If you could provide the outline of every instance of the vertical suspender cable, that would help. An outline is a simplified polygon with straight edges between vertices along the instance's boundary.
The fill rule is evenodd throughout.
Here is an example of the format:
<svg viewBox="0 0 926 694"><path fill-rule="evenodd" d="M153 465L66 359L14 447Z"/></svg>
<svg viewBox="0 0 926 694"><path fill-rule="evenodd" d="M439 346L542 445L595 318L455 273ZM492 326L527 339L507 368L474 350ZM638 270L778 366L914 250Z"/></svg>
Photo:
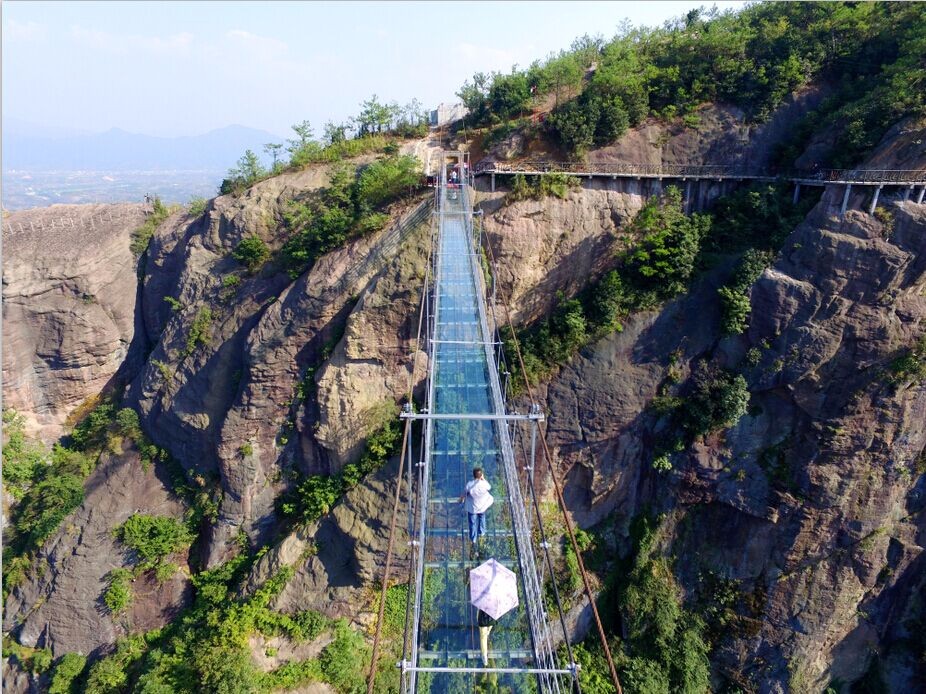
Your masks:
<svg viewBox="0 0 926 694"><path fill-rule="evenodd" d="M608 664L611 677L618 694L622 694L622 690L613 659L603 627L581 553L577 543L572 525L562 492L560 484L546 440L545 433L541 430L540 440L549 469L554 488L570 541L576 556L585 589ZM534 395L527 374L519 344L508 309L507 302L504 302L506 321L512 338L522 375L530 400L534 402ZM496 264L494 250L487 234L486 245L490 253L493 265Z"/></svg>
<svg viewBox="0 0 926 694"><path fill-rule="evenodd" d="M384 614L394 543L395 528L397 520L401 494L402 478L406 453L409 442L413 420L409 419L406 423L400 455L400 463L397 477L387 550L381 593L368 681L368 694L373 694L375 682L377 661L379 654L381 631ZM422 294L420 315L413 359L413 366L408 381L407 401L410 406L412 402L412 393L414 385L414 377L417 370L418 358L424 314L425 299L427 292L427 283L430 266L431 250L429 246L425 283Z"/></svg>

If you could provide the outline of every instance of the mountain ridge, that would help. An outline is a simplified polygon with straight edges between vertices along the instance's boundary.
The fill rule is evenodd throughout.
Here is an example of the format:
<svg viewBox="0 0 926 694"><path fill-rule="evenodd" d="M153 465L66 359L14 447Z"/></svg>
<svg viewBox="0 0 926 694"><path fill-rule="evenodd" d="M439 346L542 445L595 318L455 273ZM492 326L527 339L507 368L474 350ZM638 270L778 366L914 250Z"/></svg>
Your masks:
<svg viewBox="0 0 926 694"><path fill-rule="evenodd" d="M61 136L22 135L15 131L3 133L3 170L224 170L232 166L243 150L249 149L260 152L264 143L278 142L282 139L267 131L234 124L199 134L167 137L134 133L115 127L103 132Z"/></svg>

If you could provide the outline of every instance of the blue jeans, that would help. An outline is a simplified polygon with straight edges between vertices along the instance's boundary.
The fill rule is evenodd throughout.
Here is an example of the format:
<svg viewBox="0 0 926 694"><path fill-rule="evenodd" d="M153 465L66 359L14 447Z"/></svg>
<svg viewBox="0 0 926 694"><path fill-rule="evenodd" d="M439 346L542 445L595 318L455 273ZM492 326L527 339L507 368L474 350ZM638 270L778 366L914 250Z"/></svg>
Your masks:
<svg viewBox="0 0 926 694"><path fill-rule="evenodd" d="M475 544L477 541L478 537L486 534L486 528L485 513L468 513L469 530L471 542Z"/></svg>

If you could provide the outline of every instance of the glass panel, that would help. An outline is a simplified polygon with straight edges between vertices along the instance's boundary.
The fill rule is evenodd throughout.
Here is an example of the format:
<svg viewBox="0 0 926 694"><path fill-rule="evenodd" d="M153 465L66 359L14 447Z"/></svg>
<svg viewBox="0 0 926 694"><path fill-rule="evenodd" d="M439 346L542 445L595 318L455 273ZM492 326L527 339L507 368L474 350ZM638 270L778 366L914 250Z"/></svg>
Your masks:
<svg viewBox="0 0 926 694"><path fill-rule="evenodd" d="M496 423L490 420L434 420L430 466L430 490L424 537L425 572L420 621L418 666L482 667L476 609L469 604L468 571L492 557L518 574L521 605L499 619L489 635L489 664L493 667L534 667L534 659L521 582ZM447 201L439 251L438 311L435 322L433 413L493 413L489 368L481 325L474 265L471 260L472 247L459 200ZM521 674L419 673L417 689L422 692L537 691L535 677ZM486 536L480 559L472 555L466 514L459 498L475 466L482 467L496 501L486 514Z"/></svg>

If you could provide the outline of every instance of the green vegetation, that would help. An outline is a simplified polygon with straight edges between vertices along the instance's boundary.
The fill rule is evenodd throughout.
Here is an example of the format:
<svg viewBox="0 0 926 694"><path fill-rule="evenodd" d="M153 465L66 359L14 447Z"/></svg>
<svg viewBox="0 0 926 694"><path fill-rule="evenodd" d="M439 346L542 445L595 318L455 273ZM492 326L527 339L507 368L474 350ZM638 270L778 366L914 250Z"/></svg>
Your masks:
<svg viewBox="0 0 926 694"><path fill-rule="evenodd" d="M651 297L660 300L668 299L685 290L694 271L702 240L710 233L712 220L709 215L695 213L687 217L682 210L681 192L676 187L668 187L660 198L648 201L635 217L628 230L631 235L642 240L622 257L621 267L629 283L638 290L644 305L648 305Z"/></svg>
<svg viewBox="0 0 926 694"><path fill-rule="evenodd" d="M292 201L283 216L290 235L282 249L282 258L285 267L294 278L313 264L318 257L342 244L350 237L371 233L381 228L389 218L378 212L384 206L401 195L416 189L420 182L417 159L409 156L389 156L358 170L346 165L335 167L331 174L329 187L309 199Z"/></svg>
<svg viewBox="0 0 926 694"><path fill-rule="evenodd" d="M183 309L183 304L177 299L171 296L164 296L164 301L170 306L171 310L175 312L179 311Z"/></svg>
<svg viewBox="0 0 926 694"><path fill-rule="evenodd" d="M710 690L708 654L711 646L708 629L698 610L684 605L682 592L673 574L671 564L657 549L657 522L640 515L631 523L631 535L636 547L629 557L613 562L598 604L622 683L627 691L666 694L671 691L699 694ZM583 692L602 693L614 690L597 633L592 634L582 643L573 646L573 653L581 665L580 680ZM622 632L626 638L622 640L616 635Z"/></svg>
<svg viewBox="0 0 926 694"><path fill-rule="evenodd" d="M807 191L797 205L792 204L784 184L754 184L740 188L718 200L711 212L712 222L710 232L705 238L704 247L705 254L726 254L742 252L750 248L759 250L777 252L793 229L803 220L814 205L819 201L820 191Z"/></svg>
<svg viewBox="0 0 926 694"><path fill-rule="evenodd" d="M719 200L711 213L684 215L679 189L669 186L661 196L648 200L625 230L636 243L615 258L616 269L591 282L573 298L560 296L551 314L518 334L528 378L533 384L548 377L586 343L621 328L621 319L631 312L652 309L687 289L695 276L732 253L744 253L731 286L719 290L723 313L722 328L727 335L745 328L749 312L748 289L790 232L804 217L819 198L818 194L809 194L797 205L792 205L783 190L776 186L762 184L743 188ZM519 364L513 362L514 350L512 337L507 329L502 331L516 393L523 385ZM657 457L663 469L667 469L663 450Z"/></svg>
<svg viewBox="0 0 926 694"><path fill-rule="evenodd" d="M4 482L19 501L11 511L3 570L3 585L4 595L24 579L33 561L33 553L84 500L83 482L94 468L101 452L106 449L120 451L125 438L134 440L144 464L148 464L160 453L141 432L137 414L127 407L118 411L113 403L104 401L98 405L74 428L67 445L56 444L49 453L38 444L29 442L24 435L22 418L11 410L4 412L5 432L8 440L4 448Z"/></svg>
<svg viewBox="0 0 926 694"><path fill-rule="evenodd" d="M209 202L204 197L192 197L188 204L187 213L192 217L199 217L205 213Z"/></svg>
<svg viewBox="0 0 926 694"><path fill-rule="evenodd" d="M716 430L732 426L747 412L749 396L747 385L743 376L722 370L707 362L702 361L697 364L690 379L686 397L675 411L676 419L691 438L706 435Z"/></svg>
<svg viewBox="0 0 926 694"><path fill-rule="evenodd" d="M683 214L679 190L669 187L663 196L647 201L628 229L639 242L617 258L618 269L589 284L576 298L568 299L561 295L551 315L529 329L518 333L528 379L533 383L549 376L558 366L591 340L621 328L620 318L631 311L653 308L662 300L669 299L685 289L696 267L701 242L712 226L709 215L687 215ZM512 382L517 390L522 384L519 364L509 363L509 369L514 377ZM512 337L507 330L503 332L506 355L515 355Z"/></svg>
<svg viewBox="0 0 926 694"><path fill-rule="evenodd" d="M135 514L117 529L116 535L126 546L135 551L142 561L142 566L148 568L160 565L163 559L188 547L195 537L185 525L170 517Z"/></svg>
<svg viewBox="0 0 926 694"><path fill-rule="evenodd" d="M557 105L544 123L549 136L568 153L580 157L588 148L608 144L649 116L667 119L680 117L687 127L699 127L698 109L705 103L728 103L742 108L749 122L761 122L794 91L813 81L829 84L831 93L820 108L811 110L788 143L780 148L778 162L787 166L801 153L814 132L832 126L837 136L825 163L835 166L854 165L880 138L889 126L905 116L926 114L926 69L921 60L926 33L926 9L914 3L761 3L733 12L697 9L658 28L623 29L610 41L585 37L576 41L570 50L509 74L477 74L457 92L470 111L467 121L472 125L491 125L518 118L554 91ZM583 76L594 62L596 66L583 82Z"/></svg>
<svg viewBox="0 0 926 694"><path fill-rule="evenodd" d="M15 500L21 500L28 489L41 475L44 468L48 463L46 450L42 446L27 439L24 429L25 419L14 410L5 410L2 415L3 429L6 440L2 447L4 488Z"/></svg>
<svg viewBox="0 0 926 694"><path fill-rule="evenodd" d="M27 647L20 644L15 641L9 636L4 636L2 644L2 654L4 658L15 658L22 666L27 671L36 675L45 672L51 667L53 659L51 650L46 648L39 649Z"/></svg>
<svg viewBox="0 0 926 694"><path fill-rule="evenodd" d="M154 197L153 208L152 214L148 216L143 224L138 228L132 232L131 237L130 249L135 256L139 257L146 251L150 241L159 225L168 217L172 210L163 205L159 197Z"/></svg>
<svg viewBox="0 0 926 694"><path fill-rule="evenodd" d="M340 620L335 626L335 640L320 654L319 661L325 681L331 684L340 692L356 692L363 691L366 686L365 670L357 666L369 662L370 658L370 650L361 634L351 629L344 620Z"/></svg>
<svg viewBox="0 0 926 694"><path fill-rule="evenodd" d="M602 41L586 35L574 41L570 51L564 51L543 61L534 61L525 72L514 70L508 75L497 73L490 74L476 73L471 83L467 80L457 94L469 111L466 121L472 125L491 124L518 116L531 109L532 100L553 93L558 101L571 97L580 86L586 70L598 59Z"/></svg>
<svg viewBox="0 0 926 694"><path fill-rule="evenodd" d="M750 249L744 255L733 277L732 283L718 289L718 294L720 298L722 315L721 322L721 330L724 335L735 335L744 332L748 325L748 319L751 308L749 297L750 288L767 266L771 264L773 257L771 253Z"/></svg>
<svg viewBox="0 0 926 694"><path fill-rule="evenodd" d="M420 184L420 163L415 157L407 155L401 156L390 156L375 162L361 169L356 181L354 191L357 205L363 211L380 208L395 199L416 189Z"/></svg>
<svg viewBox="0 0 926 694"><path fill-rule="evenodd" d="M188 332L183 356L189 356L201 345L208 345L210 338L209 333L213 317L212 311L207 305L199 309L196 314Z"/></svg>
<svg viewBox="0 0 926 694"><path fill-rule="evenodd" d="M133 600L132 584L133 576L132 572L120 567L109 572L108 577L108 584L103 596L103 600L110 612L114 615L124 612L131 604Z"/></svg>
<svg viewBox="0 0 926 694"><path fill-rule="evenodd" d="M384 611L384 628L387 633L393 636L398 636L402 634L405 627L406 609L409 591L409 585L406 583L390 586L386 592L386 601Z"/></svg>
<svg viewBox="0 0 926 694"><path fill-rule="evenodd" d="M49 694L75 694L78 690L79 679L87 663L87 657L77 653L68 653L61 657L55 667L48 690Z"/></svg>
<svg viewBox="0 0 926 694"><path fill-rule="evenodd" d="M371 98L361 103L359 114L340 124L329 122L325 124L322 140L314 139L312 124L305 120L292 126L296 137L287 141L286 149L290 156L288 165L279 159L283 144L270 142L263 147L271 155L272 165L269 170L264 168L254 152L248 149L220 186L220 194L238 194L258 181L283 172L286 168L299 169L315 163L334 163L369 153L396 154L399 149L397 140L404 138L422 138L428 133L428 113L416 99L402 107L395 102L381 103L375 93ZM349 133L355 133L356 137L349 137Z"/></svg>
<svg viewBox="0 0 926 694"><path fill-rule="evenodd" d="M900 356L893 360L889 366L889 381L895 385L899 385L919 381L926 379L926 335L919 339L915 345Z"/></svg>
<svg viewBox="0 0 926 694"><path fill-rule="evenodd" d="M173 692L184 694L206 691L237 693L270 692L282 687L294 687L310 681L329 681L341 692L353 692L362 683L369 654L361 635L352 631L344 621L334 622L315 612L306 611L292 615L277 613L269 608L270 601L283 589L294 571L286 567L273 576L250 597L235 598L235 587L247 574L254 558L243 554L223 565L192 577L196 592L193 605L164 629L133 635L119 641L113 654L95 663L89 672L86 692ZM315 639L330 628L335 638L316 659L288 663L269 673L260 672L251 657L247 640L255 633L271 636L283 635L296 642Z"/></svg>
<svg viewBox="0 0 926 694"><path fill-rule="evenodd" d="M269 172L262 166L258 157L252 150L248 149L233 168L229 169L227 176L221 183L219 191L221 195L232 194L238 194L255 183L267 176Z"/></svg>
<svg viewBox="0 0 926 694"><path fill-rule="evenodd" d="M580 187L580 181L578 177L562 173L551 173L538 176L526 177L522 174L517 174L513 177L511 190L506 197L506 203L526 199L540 199L550 196L554 196L560 199L565 199L568 195L569 191Z"/></svg>
<svg viewBox="0 0 926 694"><path fill-rule="evenodd" d="M247 267L250 274L256 272L270 256L270 250L262 239L254 235L250 235L242 239L231 254L235 259Z"/></svg>
<svg viewBox="0 0 926 694"><path fill-rule="evenodd" d="M281 500L280 509L283 514L303 522L311 522L328 513L334 504L350 489L357 485L363 477L383 466L395 452L401 437L399 422L393 407L384 414L384 423L368 437L363 454L357 462L346 465L338 475L314 475L307 477L296 489Z"/></svg>

